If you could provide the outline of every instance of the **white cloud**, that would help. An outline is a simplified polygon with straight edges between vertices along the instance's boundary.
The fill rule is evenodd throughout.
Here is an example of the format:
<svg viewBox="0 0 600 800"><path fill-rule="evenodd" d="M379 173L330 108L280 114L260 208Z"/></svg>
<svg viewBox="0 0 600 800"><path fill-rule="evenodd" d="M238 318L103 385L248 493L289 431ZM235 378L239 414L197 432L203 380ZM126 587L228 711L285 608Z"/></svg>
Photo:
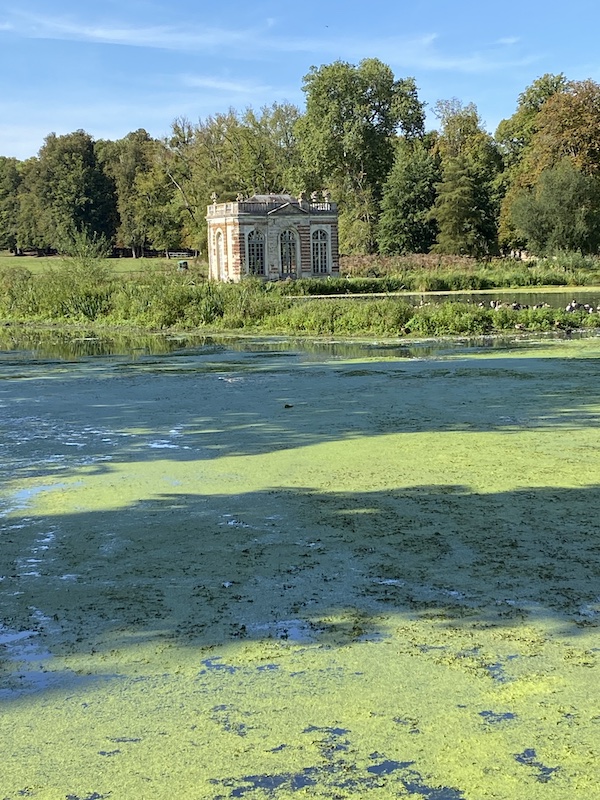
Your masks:
<svg viewBox="0 0 600 800"><path fill-rule="evenodd" d="M497 42L497 44L502 45L511 46L518 43L521 39L518 37L503 37L505 38L500 38Z"/></svg>
<svg viewBox="0 0 600 800"><path fill-rule="evenodd" d="M194 88L201 88L234 94L252 95L258 93L268 93L273 91L272 88L266 85L261 85L250 81L236 80L230 80L216 77L192 75L184 75L181 79L182 83L187 87Z"/></svg>
<svg viewBox="0 0 600 800"><path fill-rule="evenodd" d="M170 26L137 26L122 24L83 23L64 18L18 14L12 27L19 35L28 38L41 38L80 41L103 44L111 44L162 49L179 49L192 50L200 48L212 48L235 45L248 40L248 32L213 28L185 28Z"/></svg>
<svg viewBox="0 0 600 800"><path fill-rule="evenodd" d="M362 54L371 53L390 65L410 70L420 70L471 73L479 73L499 71L509 68L526 66L538 60L535 55L509 59L498 56L497 52L491 53L477 51L456 55L444 50L441 38L438 34L428 34L420 37L410 38L396 38L392 37L370 41L363 39L355 43L353 47Z"/></svg>
<svg viewBox="0 0 600 800"><path fill-rule="evenodd" d="M311 55L323 60L330 58L359 60L367 56L376 56L388 64L410 70L454 71L466 73L489 72L531 64L536 60L535 56L507 59L491 53L472 51L457 56L447 51L441 38L434 33L403 37L398 36L367 38L363 36L349 37L335 37L331 34L309 37L282 35L274 19L269 18L252 29L210 28L198 26L138 26L116 23L89 23L76 21L72 18L15 14L12 28L22 37L59 39L169 50L197 52L227 49L228 59L259 60L283 53ZM517 43L517 39L508 37L496 42L505 45Z"/></svg>

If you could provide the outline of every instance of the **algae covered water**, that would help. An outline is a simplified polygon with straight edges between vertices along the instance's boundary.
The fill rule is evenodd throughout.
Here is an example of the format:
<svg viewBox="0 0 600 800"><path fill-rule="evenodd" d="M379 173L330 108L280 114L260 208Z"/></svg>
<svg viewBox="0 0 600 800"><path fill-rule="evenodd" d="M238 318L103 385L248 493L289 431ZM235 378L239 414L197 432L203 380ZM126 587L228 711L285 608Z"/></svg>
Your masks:
<svg viewBox="0 0 600 800"><path fill-rule="evenodd" d="M345 343L147 338L120 342L55 335L11 340L0 355L1 485L0 501L0 797L48 800L288 798L564 799L589 800L600 780L598 675L600 604L599 338L427 343Z"/></svg>

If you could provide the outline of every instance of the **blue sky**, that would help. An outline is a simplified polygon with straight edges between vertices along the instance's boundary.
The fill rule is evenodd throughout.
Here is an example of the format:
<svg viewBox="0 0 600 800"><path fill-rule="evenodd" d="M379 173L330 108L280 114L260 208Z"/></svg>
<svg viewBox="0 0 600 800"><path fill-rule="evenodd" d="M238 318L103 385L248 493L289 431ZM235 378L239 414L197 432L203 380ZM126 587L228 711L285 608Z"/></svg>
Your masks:
<svg viewBox="0 0 600 800"><path fill-rule="evenodd" d="M597 0L573 0L569 4L508 0L502 3L432 0L324 0L314 3L226 0L94 0L0 0L0 155L26 158L36 154L48 132L63 134L82 128L96 138L116 139L143 126L152 136L166 136L175 117L186 117L193 122L232 107L239 110L287 101L303 106L302 78L310 68L339 59L354 63L375 56L391 66L397 77L415 76L421 98L431 108L438 99L456 98L476 104L488 130L494 131L499 121L513 113L519 93L540 74L564 72L569 79L600 78L600 49L597 44L600 10ZM429 113L428 127L435 127L435 118Z"/></svg>

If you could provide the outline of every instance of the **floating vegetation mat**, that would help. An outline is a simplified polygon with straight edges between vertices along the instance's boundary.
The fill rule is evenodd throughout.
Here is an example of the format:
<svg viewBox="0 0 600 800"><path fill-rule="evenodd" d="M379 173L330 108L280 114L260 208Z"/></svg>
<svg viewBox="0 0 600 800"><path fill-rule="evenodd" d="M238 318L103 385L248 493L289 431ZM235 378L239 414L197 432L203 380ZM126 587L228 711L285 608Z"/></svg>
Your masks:
<svg viewBox="0 0 600 800"><path fill-rule="evenodd" d="M142 800L151 798L277 800L294 797L450 800L590 800L600 784L600 700L598 694L600 646L600 341L594 338L494 348L456 348L413 359L355 348L351 357L268 349L200 349L148 356L7 362L0 383L0 797L4 800Z"/></svg>

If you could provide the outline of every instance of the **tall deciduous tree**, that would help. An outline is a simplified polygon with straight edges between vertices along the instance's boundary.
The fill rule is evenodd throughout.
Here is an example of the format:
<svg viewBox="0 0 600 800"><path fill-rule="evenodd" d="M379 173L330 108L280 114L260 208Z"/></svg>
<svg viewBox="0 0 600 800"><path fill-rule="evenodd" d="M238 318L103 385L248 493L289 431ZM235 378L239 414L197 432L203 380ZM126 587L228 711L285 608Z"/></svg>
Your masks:
<svg viewBox="0 0 600 800"><path fill-rule="evenodd" d="M176 249L184 245L183 236L182 209L177 196L175 187L165 169L164 164L157 160L150 170L138 172L134 182L133 205L133 216L144 229L146 240L150 246L158 250Z"/></svg>
<svg viewBox="0 0 600 800"><path fill-rule="evenodd" d="M537 129L531 141L527 156L527 165L532 184L543 170L556 166L564 157L569 158L577 169L588 175L600 175L600 84L592 80L568 82L564 90L549 97L540 110L537 120Z"/></svg>
<svg viewBox="0 0 600 800"><path fill-rule="evenodd" d="M357 66L341 61L311 69L304 79L303 89L306 95L306 111L297 126L307 181L314 182L308 189L328 187L340 202L342 213L340 224L341 234L346 233L354 249L372 251L375 247L375 235L384 185L393 163L395 138L399 129L408 139L423 135L424 113L413 79L396 80L391 69L377 59L365 59Z"/></svg>
<svg viewBox="0 0 600 800"><path fill-rule="evenodd" d="M43 248L47 246L44 231L44 215L41 200L36 191L38 181L39 163L37 158L33 157L21 163L20 171L22 180L19 187L18 200L17 239L17 248L24 248L31 247L38 248Z"/></svg>
<svg viewBox="0 0 600 800"><path fill-rule="evenodd" d="M179 119L174 122L165 153L163 167L173 186L182 211L184 235L191 246L202 249L206 242L206 208L214 191L221 201L233 200L239 194L247 196L257 193L279 193L293 190L297 182L299 158L295 126L300 112L294 105L276 103L257 112L248 107L242 115L232 110L225 114L218 114L194 124L185 119Z"/></svg>
<svg viewBox="0 0 600 800"><path fill-rule="evenodd" d="M600 177L587 175L575 167L571 159L565 157L559 164L543 171L534 187L530 189L523 189L516 197L512 207L513 220L527 239L529 249L535 253L550 253L560 250L570 250L596 254L600 248Z"/></svg>
<svg viewBox="0 0 600 800"><path fill-rule="evenodd" d="M500 122L494 135L504 162L505 169L511 169L519 164L526 148L530 143L538 128L538 120L539 114L546 101L555 94L565 92L568 82L562 73L555 75L547 73L536 80L519 95L517 109L511 117Z"/></svg>
<svg viewBox="0 0 600 800"><path fill-rule="evenodd" d="M571 192L576 183L581 191L582 183L577 174L594 177L600 176L600 84L590 80L580 81L561 81L537 108L533 131L523 150L517 169L514 173L503 204L502 231L508 229L519 244L529 246L530 241L537 250L542 246L537 235L531 236L531 226L521 227L531 215L523 210L539 208L538 195L543 198L547 196L546 186L549 180L554 181L554 191L566 191L564 201L557 195L556 200L568 207L572 200ZM564 165L559 168L564 159L570 160L574 170L566 181L567 169ZM584 235L576 249L586 249L590 246ZM553 247L551 236L544 248ZM519 207L513 214L513 206L518 203ZM565 243L572 240L566 233ZM545 198L542 204L547 207Z"/></svg>
<svg viewBox="0 0 600 800"><path fill-rule="evenodd" d="M517 109L511 117L500 122L494 136L503 159L504 168L499 180L500 193L502 197L499 218L499 240L502 248L520 248L527 244L523 232L518 230L513 219L512 208L516 198L526 187L531 185L530 174L530 167L527 163L527 155L531 147L532 141L539 128L540 114L545 104L550 98L567 90L568 82L565 76L561 74L546 74L537 79L519 95Z"/></svg>
<svg viewBox="0 0 600 800"><path fill-rule="evenodd" d="M70 240L74 231L86 231L91 235L102 236L110 240L114 237L117 220L116 197L113 181L105 174L96 156L93 139L83 130L62 136L48 135L36 159L32 159L24 172L24 191L31 196L23 199L20 232L20 239L29 232L36 238L39 246L60 248L64 242ZM31 213L37 216L32 228ZM26 247L34 242L21 241ZM24 216L28 222L26 226Z"/></svg>
<svg viewBox="0 0 600 800"><path fill-rule="evenodd" d="M17 159L0 156L0 249L16 250L17 245L18 213L19 204L18 199L18 192L21 181L21 175L19 171L19 163Z"/></svg>
<svg viewBox="0 0 600 800"><path fill-rule="evenodd" d="M131 249L133 257L139 256L148 244L148 221L144 215L140 214L140 205L138 201L138 188L136 182L138 177L151 171L157 159L157 153L162 144L156 140L152 139L144 129L139 129L114 142L110 141L97 142L96 149L104 169L114 182L116 193L119 222L116 234L117 245Z"/></svg>

